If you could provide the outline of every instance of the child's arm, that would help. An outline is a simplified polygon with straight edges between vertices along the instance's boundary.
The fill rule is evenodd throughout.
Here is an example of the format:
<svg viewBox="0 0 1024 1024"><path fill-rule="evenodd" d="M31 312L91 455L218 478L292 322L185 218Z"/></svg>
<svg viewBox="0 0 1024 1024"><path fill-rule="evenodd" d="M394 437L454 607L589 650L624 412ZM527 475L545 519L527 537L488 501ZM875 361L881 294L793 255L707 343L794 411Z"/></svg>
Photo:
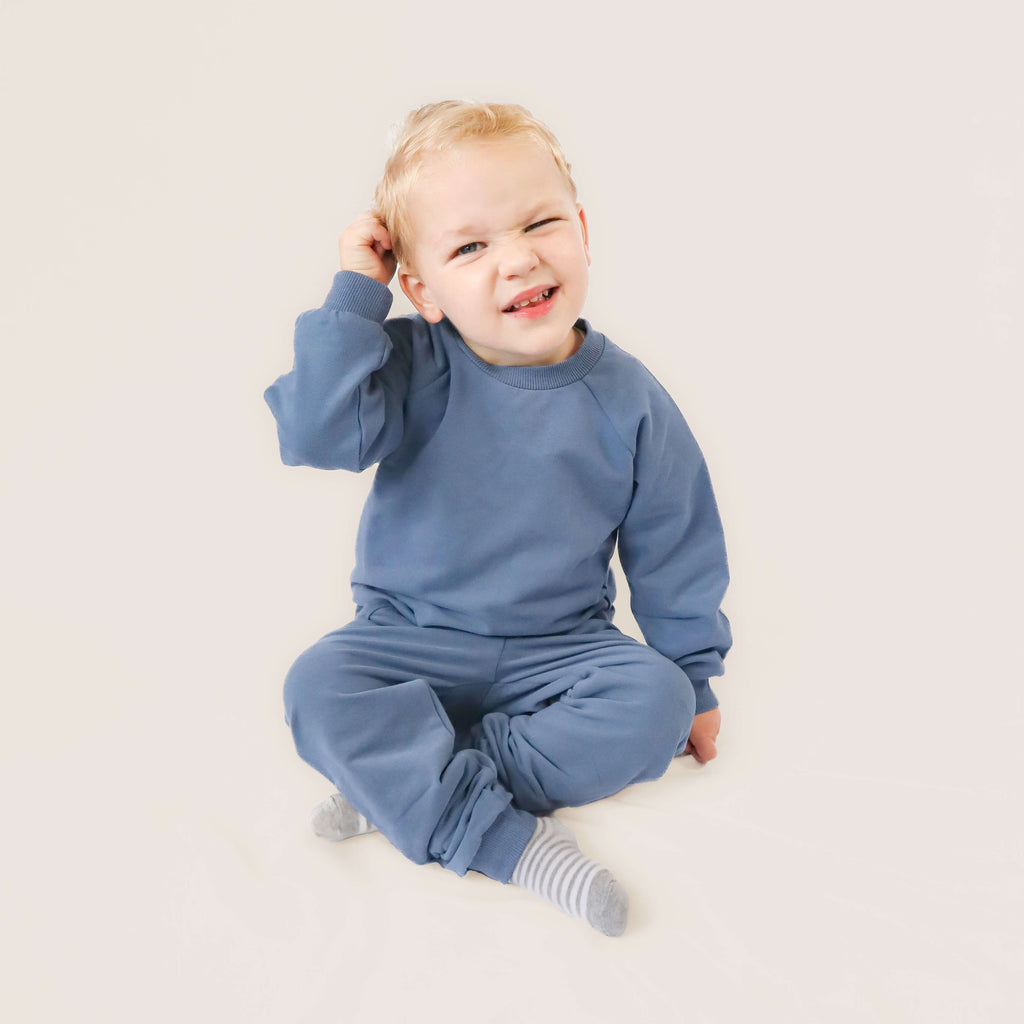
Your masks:
<svg viewBox="0 0 1024 1024"><path fill-rule="evenodd" d="M619 555L630 586L633 615L650 645L680 666L692 681L696 696L696 716L689 749L701 761L713 758L720 720L717 700L708 679L723 673L723 659L731 644L730 627L719 608L729 580L722 526L704 458L676 406L660 387L650 395L651 405L639 424L635 442L633 500L619 531Z"/></svg>
<svg viewBox="0 0 1024 1024"><path fill-rule="evenodd" d="M408 317L385 321L393 297L387 286L396 269L388 232L373 214L363 214L344 231L339 239L340 271L322 308L302 314L296 322L293 368L266 390L265 397L277 421L282 460L287 464L360 471L393 453L403 438L405 422L404 405L414 373L427 379L444 371L430 353L417 351L432 349L428 328Z"/></svg>

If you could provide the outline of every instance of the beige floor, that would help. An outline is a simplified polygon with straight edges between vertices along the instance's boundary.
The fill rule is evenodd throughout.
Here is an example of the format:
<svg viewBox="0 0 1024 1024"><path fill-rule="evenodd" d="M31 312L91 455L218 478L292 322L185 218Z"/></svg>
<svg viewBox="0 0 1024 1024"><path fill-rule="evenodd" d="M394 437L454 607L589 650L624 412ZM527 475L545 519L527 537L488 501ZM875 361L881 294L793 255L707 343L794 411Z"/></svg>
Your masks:
<svg viewBox="0 0 1024 1024"><path fill-rule="evenodd" d="M155 706L106 725L87 719L89 737L75 740L75 722L58 722L62 750L26 749L5 756L6 815L17 824L5 852L5 992L19 1020L108 1021L242 1020L251 1021L428 1021L615 1020L1012 1022L1024 1008L1019 972L1022 914L1019 723L992 719L977 750L953 739L960 716L951 710L902 731L901 752L885 753L884 736L872 741L872 713L844 713L840 697L778 711L795 684L753 672L747 662L730 683L721 758L705 768L679 759L661 781L634 787L600 804L561 812L587 851L612 867L632 892L631 922L623 938L608 940L511 887L407 863L379 835L328 845L305 830L305 812L327 788L293 758L260 680L220 677L222 688L253 699L232 710L226 697L191 687L192 709ZM836 671L827 684L833 691L865 685Z"/></svg>

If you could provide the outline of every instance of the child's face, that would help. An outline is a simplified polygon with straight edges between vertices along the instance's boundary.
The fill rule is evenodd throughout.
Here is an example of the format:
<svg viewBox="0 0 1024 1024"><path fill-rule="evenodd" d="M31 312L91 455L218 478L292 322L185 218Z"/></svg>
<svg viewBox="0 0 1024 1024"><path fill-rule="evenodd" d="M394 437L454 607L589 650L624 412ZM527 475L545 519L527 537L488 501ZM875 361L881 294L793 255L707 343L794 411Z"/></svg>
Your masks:
<svg viewBox="0 0 1024 1024"><path fill-rule="evenodd" d="M572 328L581 313L588 286L589 255L586 222L551 154L532 142L517 139L467 143L450 154L430 156L422 168L408 199L413 233L413 267L399 268L400 285L424 318L435 323L447 315L474 353L495 365L540 365L557 363L574 354L581 340Z"/></svg>

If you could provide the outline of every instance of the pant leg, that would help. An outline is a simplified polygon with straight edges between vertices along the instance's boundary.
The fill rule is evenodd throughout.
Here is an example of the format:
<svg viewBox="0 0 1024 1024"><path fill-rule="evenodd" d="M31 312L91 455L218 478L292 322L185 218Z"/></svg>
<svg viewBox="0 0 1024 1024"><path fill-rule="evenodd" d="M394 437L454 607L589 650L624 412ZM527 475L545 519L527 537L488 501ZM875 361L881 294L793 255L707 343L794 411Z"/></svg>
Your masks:
<svg viewBox="0 0 1024 1024"><path fill-rule="evenodd" d="M508 640L495 683L486 700L486 713L474 733L474 743L496 766L500 782L511 791L517 807L536 813L546 813L558 807L580 805L612 795L630 784L662 776L692 726L695 707L694 689L683 671L656 651L625 636L607 622L592 622L576 633L552 637L518 638Z"/></svg>
<svg viewBox="0 0 1024 1024"><path fill-rule="evenodd" d="M404 854L417 863L436 861L462 875L471 867L497 876L509 872L533 829L531 819L510 813L511 795L498 780L494 764L484 752L470 748L456 750L455 732L442 699L459 709L472 700L471 691L485 692L503 642L454 631L414 627L389 612L384 626L362 618L322 639L297 659L285 682L286 715L299 755L324 776ZM478 863L478 851L490 831L488 863L499 865L494 871Z"/></svg>

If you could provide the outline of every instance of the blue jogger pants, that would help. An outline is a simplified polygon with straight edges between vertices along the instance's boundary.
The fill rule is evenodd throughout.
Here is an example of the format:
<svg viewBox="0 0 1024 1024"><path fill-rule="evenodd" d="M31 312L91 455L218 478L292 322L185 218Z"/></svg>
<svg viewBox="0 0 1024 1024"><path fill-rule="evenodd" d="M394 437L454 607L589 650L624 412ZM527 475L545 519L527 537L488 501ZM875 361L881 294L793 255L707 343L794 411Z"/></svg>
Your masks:
<svg viewBox="0 0 1024 1024"><path fill-rule="evenodd" d="M285 682L286 715L300 756L322 774L405 855L417 863L436 861L460 874L472 869L506 882L534 829L535 815L604 798L632 783L660 777L688 735L694 715L694 692L685 674L674 663L600 619L589 620L572 632L550 636L501 638L412 624L389 605L361 614L353 623L324 637L297 659Z"/></svg>

